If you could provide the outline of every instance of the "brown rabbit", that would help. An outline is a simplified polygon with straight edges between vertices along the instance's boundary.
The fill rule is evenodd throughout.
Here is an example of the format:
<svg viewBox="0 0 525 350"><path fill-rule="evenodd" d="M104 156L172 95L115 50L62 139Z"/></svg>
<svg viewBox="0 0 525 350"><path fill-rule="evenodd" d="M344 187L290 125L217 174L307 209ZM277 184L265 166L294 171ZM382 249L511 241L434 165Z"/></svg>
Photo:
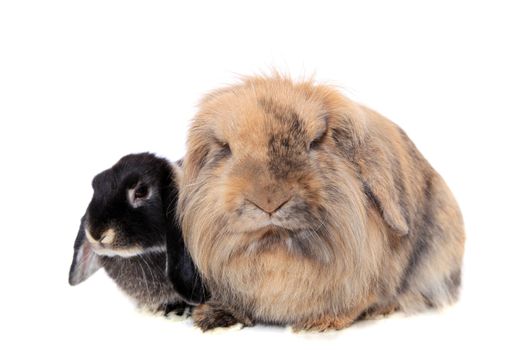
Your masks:
<svg viewBox="0 0 525 350"><path fill-rule="evenodd" d="M248 325L258 322L293 326L297 330L323 330L345 328L360 318L385 314L396 310L415 311L444 305L457 300L465 238L460 210L446 184L399 127L377 113L346 98L333 88L308 82L295 83L285 76L248 78L241 84L213 92L203 100L191 127L182 178L178 213L187 246L212 293L212 300L194 311L194 322L204 330L233 323L237 320Z"/></svg>

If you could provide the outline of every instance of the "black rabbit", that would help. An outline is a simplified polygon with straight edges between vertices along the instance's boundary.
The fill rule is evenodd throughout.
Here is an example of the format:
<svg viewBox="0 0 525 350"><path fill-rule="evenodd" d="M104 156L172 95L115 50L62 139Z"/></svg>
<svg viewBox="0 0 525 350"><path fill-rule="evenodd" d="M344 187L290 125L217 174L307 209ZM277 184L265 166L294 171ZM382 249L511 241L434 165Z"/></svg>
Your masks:
<svg viewBox="0 0 525 350"><path fill-rule="evenodd" d="M80 227L74 246L74 255L69 274L69 284L74 285L81 283L102 267L124 292L137 301L138 305L156 311L183 313L188 304L197 304L206 300L208 294L186 249L177 222L173 219L178 197L176 173L181 161L174 165L166 160L149 153L127 155L119 160L114 166L97 175L92 182L94 192L93 197L81 222ZM166 253L167 249L178 258L170 267L170 280L166 275Z"/></svg>

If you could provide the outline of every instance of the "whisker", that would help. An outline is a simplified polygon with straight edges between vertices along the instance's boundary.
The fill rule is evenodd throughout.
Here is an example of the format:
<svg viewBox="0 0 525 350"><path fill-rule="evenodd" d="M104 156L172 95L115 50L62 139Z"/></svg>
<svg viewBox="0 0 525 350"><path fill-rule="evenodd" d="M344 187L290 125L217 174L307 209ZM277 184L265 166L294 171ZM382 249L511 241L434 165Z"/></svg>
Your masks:
<svg viewBox="0 0 525 350"><path fill-rule="evenodd" d="M146 274L143 268L142 269L141 259L137 260L138 263L137 266L140 267L141 270L144 278L144 282L146 287L147 294L150 300L152 299L152 296L146 276Z"/></svg>
<svg viewBox="0 0 525 350"><path fill-rule="evenodd" d="M143 260L148 268L151 274L153 281L154 285L161 286L165 283L161 280L153 270L157 270L155 262L153 261L152 254L145 254L140 256Z"/></svg>

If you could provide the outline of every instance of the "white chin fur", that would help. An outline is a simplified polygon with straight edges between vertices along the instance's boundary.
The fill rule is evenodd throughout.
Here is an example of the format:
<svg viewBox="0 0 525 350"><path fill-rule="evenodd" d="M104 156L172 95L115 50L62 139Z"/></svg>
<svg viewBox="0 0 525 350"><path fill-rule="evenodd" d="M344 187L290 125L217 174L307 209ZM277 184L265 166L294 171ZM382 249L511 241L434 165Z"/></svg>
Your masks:
<svg viewBox="0 0 525 350"><path fill-rule="evenodd" d="M166 247L162 246L157 246L145 248L137 247L133 247L121 249L112 249L97 247L94 246L93 249L96 254L100 256L104 256L113 257L117 256L121 257L128 258L141 255L153 253L166 253Z"/></svg>

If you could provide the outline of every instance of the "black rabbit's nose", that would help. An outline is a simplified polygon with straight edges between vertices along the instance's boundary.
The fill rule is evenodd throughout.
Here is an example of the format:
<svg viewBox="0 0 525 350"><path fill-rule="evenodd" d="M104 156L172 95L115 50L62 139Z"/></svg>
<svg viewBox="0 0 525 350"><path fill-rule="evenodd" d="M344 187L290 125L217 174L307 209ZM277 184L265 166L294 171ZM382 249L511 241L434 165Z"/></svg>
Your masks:
<svg viewBox="0 0 525 350"><path fill-rule="evenodd" d="M114 242L116 235L116 233L114 229L111 228L104 231L100 231L92 232L90 230L86 229L86 235L91 243L93 243L110 244Z"/></svg>
<svg viewBox="0 0 525 350"><path fill-rule="evenodd" d="M102 233L99 241L103 244L110 244L114 242L116 235L116 231L110 228Z"/></svg>

